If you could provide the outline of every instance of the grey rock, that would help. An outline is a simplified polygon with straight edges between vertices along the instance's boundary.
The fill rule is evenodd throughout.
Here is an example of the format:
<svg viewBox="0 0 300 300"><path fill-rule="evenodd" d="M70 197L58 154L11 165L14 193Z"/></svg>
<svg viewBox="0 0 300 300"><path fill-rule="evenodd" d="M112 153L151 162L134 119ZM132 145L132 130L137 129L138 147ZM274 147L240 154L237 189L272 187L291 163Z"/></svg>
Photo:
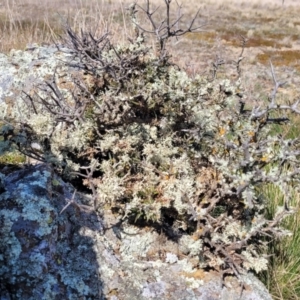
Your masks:
<svg viewBox="0 0 300 300"><path fill-rule="evenodd" d="M163 237L154 230L143 229L127 224L120 226L120 240L115 233L111 225L119 226L113 215L107 210L102 216L94 211L88 195L77 193L74 199L78 205L69 205L60 215L61 211L72 197L75 188L57 176L50 166L43 164L24 167L9 174L0 176L3 188L0 197L0 221L1 225L0 264L1 300L8 299L125 299L131 300L150 299L224 299L267 300L271 298L265 287L252 274L247 274L238 279L234 277L227 277L222 285L219 273L205 272L198 268L194 257L182 256L178 250L182 243L187 243L187 238L175 242ZM241 279L245 285L242 293Z"/></svg>
<svg viewBox="0 0 300 300"><path fill-rule="evenodd" d="M38 165L23 168L10 174L3 178L4 190L0 197L1 244L0 249L0 279L2 291L0 300L7 299L8 290L12 299L82 299L101 299L101 281L98 277L98 270L96 256L92 248L93 241L88 237L81 236L79 230L85 226L94 230L101 230L101 223L97 222L96 215L87 214L77 218L77 212L72 206L63 214L59 214L60 210L67 204L66 200L71 198L70 186L57 177L47 165Z"/></svg>
<svg viewBox="0 0 300 300"><path fill-rule="evenodd" d="M50 46L46 47L29 47L26 51L16 50L11 50L10 55L0 54L0 102L4 101L7 103L20 99L24 99L25 96L24 91L32 96L37 90L37 86L47 80L51 80L55 72L57 73L57 78L59 78L61 82L65 82L67 80L71 81L70 77L76 69L77 73L79 71L75 67L70 67L66 62L70 60L72 57L68 50L62 47L58 50L57 46Z"/></svg>

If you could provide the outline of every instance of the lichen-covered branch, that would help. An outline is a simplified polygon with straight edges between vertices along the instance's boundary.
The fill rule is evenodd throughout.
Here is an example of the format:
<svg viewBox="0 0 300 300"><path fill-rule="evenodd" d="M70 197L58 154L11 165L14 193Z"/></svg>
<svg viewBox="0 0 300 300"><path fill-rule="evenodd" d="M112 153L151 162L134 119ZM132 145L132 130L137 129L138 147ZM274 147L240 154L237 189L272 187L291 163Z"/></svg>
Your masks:
<svg viewBox="0 0 300 300"><path fill-rule="evenodd" d="M160 41L162 53L158 58L139 37L127 45L112 45L107 32L98 37L89 32L76 33L67 26L64 52L69 54L66 64L77 70L68 81L60 84L57 72L54 72L53 79L38 85L34 93L26 93L22 101L15 101L8 110L6 103L1 103L1 116L6 123L1 130L3 138L1 150L6 151L11 144L27 155L51 164L69 180L80 179L82 187L91 189L95 209L102 212L109 211L117 215L119 219L141 226L150 226L162 232L170 238L189 237L199 241L199 247L190 255L199 256L202 252L205 260L198 265L203 268L213 268L220 271L230 269L237 275L250 268L258 272L266 268L267 260L260 251L264 238L280 236L287 233L280 228L280 221L293 211L289 204L292 186L299 183L299 160L298 139L288 140L272 131L273 124L288 121L281 113L287 109L298 114L298 101L293 104L276 104L276 95L282 83L277 81L272 64L271 69L274 87L268 103L251 107L250 112L243 109L244 98L237 90L241 83L218 79L215 75L222 61L216 61L212 80L199 75L192 78L168 61L165 50L166 40L194 30L195 17L186 30L178 29L179 17L173 22L170 17L170 1L166 1L166 19L156 24L148 1L143 9L154 28L145 30L135 23L144 33L155 33ZM266 203L259 195L260 186L271 183L283 192L285 204L272 221L264 217ZM235 64L239 77L241 73L242 50ZM278 112L278 120L268 116L271 111ZM41 146L38 150L32 146L33 142Z"/></svg>

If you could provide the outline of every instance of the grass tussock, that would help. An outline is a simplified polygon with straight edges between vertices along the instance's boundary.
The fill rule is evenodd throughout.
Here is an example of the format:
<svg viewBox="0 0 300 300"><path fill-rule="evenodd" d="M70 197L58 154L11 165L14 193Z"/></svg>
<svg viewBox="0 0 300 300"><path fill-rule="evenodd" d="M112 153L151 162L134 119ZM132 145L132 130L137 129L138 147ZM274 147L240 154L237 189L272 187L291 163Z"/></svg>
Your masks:
<svg viewBox="0 0 300 300"><path fill-rule="evenodd" d="M267 287L271 292L274 299L278 300L282 300L286 299L293 300L299 299L300 295L300 259L299 255L300 235L300 209L299 211L300 198L299 194L295 193L291 205L295 207L296 213L292 216L288 218L283 222L282 226L290 230L293 234L292 236L285 238L279 242L276 240L271 241L268 246L270 255L269 268L261 277ZM283 196L278 189L271 185L262 188L264 197L269 200L269 209L268 213L270 217L274 215L276 206L283 205Z"/></svg>
<svg viewBox="0 0 300 300"><path fill-rule="evenodd" d="M283 227L291 232L291 236L285 238L281 240L268 240L269 265L268 270L260 274L260 278L265 284L275 300L286 300L284 299L295 300L300 299L300 260L299 256L300 236L300 195L297 186L295 186L290 205L295 212L294 214L284 220L281 225ZM261 194L264 200L268 203L266 214L270 220L274 216L276 207L284 205L284 199L285 195L277 188L270 184L262 187L261 190ZM272 132L275 134L279 132L287 139L296 139L299 135L300 118L287 113L287 117L292 121L284 125L275 125Z"/></svg>

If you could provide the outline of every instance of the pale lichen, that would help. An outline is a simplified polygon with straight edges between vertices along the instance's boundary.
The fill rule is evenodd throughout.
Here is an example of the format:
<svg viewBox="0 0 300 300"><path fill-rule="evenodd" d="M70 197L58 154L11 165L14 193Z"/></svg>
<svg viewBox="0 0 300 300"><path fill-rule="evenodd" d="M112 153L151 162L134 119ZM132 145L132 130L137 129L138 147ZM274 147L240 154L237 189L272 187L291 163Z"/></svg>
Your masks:
<svg viewBox="0 0 300 300"><path fill-rule="evenodd" d="M21 152L50 164L67 179L76 180L83 179L82 188L89 188L97 210L110 211L118 216L120 220L161 230L170 238L184 241L184 237L189 237L186 247L191 257L202 255L201 266L219 269L235 268L235 272L247 269L249 262L257 272L267 267L259 253L261 237L265 235L281 235L286 233L279 226L281 220L291 212L287 208L279 212L273 222L264 217L265 203L260 198L259 188L264 184L272 184L278 187L286 197L288 203L290 185L299 182L299 153L296 140L286 140L272 131L273 119L269 118L271 112L287 109L297 112L294 106L279 106L274 104L275 99L268 103L245 110L243 97L237 92L241 85L241 78L234 82L228 79L210 79L199 75L191 78L170 61L162 44L158 55L152 53L144 43L141 33L128 45L112 46L106 34L99 38L99 43L95 46L91 35L82 33L81 38L70 29L67 44L70 49L63 49L66 59L71 59L70 52L72 52L72 61L59 63L56 69L53 64L39 73L41 79L50 71L52 80L38 80L35 87L25 88L26 94L9 104L1 105L0 114L6 123L2 129L1 153L13 146ZM30 61L40 55L41 49L26 54L23 59ZM11 52L12 61L22 60L20 52ZM35 217L49 219L46 210ZM77 41L83 38L85 47L79 47ZM247 249L251 246L255 254L250 257ZM40 149L33 148L33 144L40 144ZM13 128L8 128L6 124L13 124ZM146 252L148 244L143 240ZM39 199L32 199L33 204Z"/></svg>

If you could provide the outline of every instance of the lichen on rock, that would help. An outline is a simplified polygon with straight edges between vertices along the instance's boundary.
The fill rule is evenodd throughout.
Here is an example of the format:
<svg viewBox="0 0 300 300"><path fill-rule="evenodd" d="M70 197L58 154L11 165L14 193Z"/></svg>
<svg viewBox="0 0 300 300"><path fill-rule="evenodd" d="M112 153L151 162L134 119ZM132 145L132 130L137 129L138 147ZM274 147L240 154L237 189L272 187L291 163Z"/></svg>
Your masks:
<svg viewBox="0 0 300 300"><path fill-rule="evenodd" d="M1 229L0 260L1 264L0 271L0 299L9 299L126 299L130 300L175 298L182 299L219 299L220 296L229 294L228 299L238 299L241 290L237 279L232 278L228 287L222 287L219 275L203 271L200 276L197 270L197 261L193 261L196 254L186 236L179 243L163 238L159 234L127 224L120 231L121 240L115 234L116 229L110 226L111 222L116 226L115 216L106 214L104 219L90 207L91 198L80 193L75 199L78 205L84 205L85 211L71 205L60 214L72 196L74 188L69 184L63 182L48 165L39 164L19 169L6 175L1 174L0 216ZM246 281L247 287L243 299L270 299L264 287L260 286L257 279L253 278ZM181 252L185 253L185 260L174 254ZM232 282L236 285L233 292Z"/></svg>
<svg viewBox="0 0 300 300"><path fill-rule="evenodd" d="M78 238L78 225L74 216L75 212L72 208L64 214L59 214L61 208L65 205L66 199L70 198L70 187L54 174L52 169L45 165L36 165L16 171L2 178L4 192L0 194L1 249L0 266L1 290L1 297L4 290L8 291L13 299L67 299L77 299L81 297L97 299L101 298L101 283L98 278L95 255L91 247L86 247L93 243L84 237ZM52 185L53 180L58 181L59 185ZM98 225L95 221L94 228Z"/></svg>

